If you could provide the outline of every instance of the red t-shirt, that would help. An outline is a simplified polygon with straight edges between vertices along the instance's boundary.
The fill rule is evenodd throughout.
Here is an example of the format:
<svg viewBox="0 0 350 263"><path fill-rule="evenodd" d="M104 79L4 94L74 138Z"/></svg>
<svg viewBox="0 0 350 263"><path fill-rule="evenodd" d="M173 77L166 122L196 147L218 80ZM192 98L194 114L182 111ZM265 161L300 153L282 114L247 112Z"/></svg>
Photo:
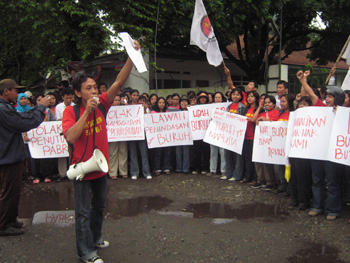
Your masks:
<svg viewBox="0 0 350 263"><path fill-rule="evenodd" d="M267 118L271 121L277 121L279 117L280 113L278 110L274 109L275 110L260 113L258 116L258 118L263 117Z"/></svg>
<svg viewBox="0 0 350 263"><path fill-rule="evenodd" d="M326 106L319 98L317 101L313 106Z"/></svg>
<svg viewBox="0 0 350 263"><path fill-rule="evenodd" d="M290 112L282 112L279 117L278 120L279 121L288 121L289 119Z"/></svg>
<svg viewBox="0 0 350 263"><path fill-rule="evenodd" d="M250 121L247 122L247 127L245 135L245 139L248 140L253 140L254 138L254 131L255 123ZM245 116L251 118L254 114L254 108L249 108Z"/></svg>
<svg viewBox="0 0 350 263"><path fill-rule="evenodd" d="M234 103L236 104L232 103L230 106L229 111L231 113L237 113L237 108L238 110L239 103Z"/></svg>
<svg viewBox="0 0 350 263"><path fill-rule="evenodd" d="M85 162L91 158L93 153L93 142L94 112L91 112L87 119L82 133L78 139L74 144L73 153L72 164L77 163L81 158L84 152L86 141L88 141L85 154L81 162ZM108 163L109 162L109 158L108 141L106 123L105 117L104 117L102 112L98 109L96 109L95 140L95 144L99 150L103 153ZM76 122L76 116L74 112L73 106L67 106L63 114L62 125L64 135L66 134L67 130L73 126ZM87 173L83 179L84 180L90 180L100 178L106 174L98 170L97 172ZM106 92L99 96L99 99L105 108L107 113L111 105L107 101L107 92ZM80 107L80 116L82 116L86 108L82 105ZM90 136L86 136L91 132Z"/></svg>
<svg viewBox="0 0 350 263"><path fill-rule="evenodd" d="M249 106L248 102L247 101L247 93L246 92L242 92L243 98L241 102L243 104L247 107Z"/></svg>

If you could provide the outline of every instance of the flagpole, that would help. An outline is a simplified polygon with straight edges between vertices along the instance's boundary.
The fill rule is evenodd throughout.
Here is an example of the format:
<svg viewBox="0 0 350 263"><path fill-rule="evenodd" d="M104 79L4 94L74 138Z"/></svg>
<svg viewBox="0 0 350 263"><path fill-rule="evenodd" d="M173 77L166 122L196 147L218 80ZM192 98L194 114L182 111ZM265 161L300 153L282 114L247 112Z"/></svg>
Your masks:
<svg viewBox="0 0 350 263"><path fill-rule="evenodd" d="M350 41L350 34L349 36L339 55L334 65L334 67L336 67L339 61ZM330 72L325 82L326 86L327 85L329 81L331 76L331 72Z"/></svg>

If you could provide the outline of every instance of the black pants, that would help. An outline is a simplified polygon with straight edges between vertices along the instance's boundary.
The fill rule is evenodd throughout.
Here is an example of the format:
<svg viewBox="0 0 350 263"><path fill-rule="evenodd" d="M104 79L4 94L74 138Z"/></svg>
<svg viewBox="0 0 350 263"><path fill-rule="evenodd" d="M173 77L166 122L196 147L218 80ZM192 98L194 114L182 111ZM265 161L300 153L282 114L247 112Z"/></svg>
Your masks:
<svg viewBox="0 0 350 263"><path fill-rule="evenodd" d="M296 204L302 204L309 205L312 197L312 180L311 161L308 159L294 158L290 158L291 170L291 177L289 182L291 193L292 202Z"/></svg>
<svg viewBox="0 0 350 263"><path fill-rule="evenodd" d="M0 230L4 230L8 225L15 222L18 215L18 209L20 197L21 188L22 168L22 161L17 163L8 165L0 165L0 185L1 189L0 194Z"/></svg>

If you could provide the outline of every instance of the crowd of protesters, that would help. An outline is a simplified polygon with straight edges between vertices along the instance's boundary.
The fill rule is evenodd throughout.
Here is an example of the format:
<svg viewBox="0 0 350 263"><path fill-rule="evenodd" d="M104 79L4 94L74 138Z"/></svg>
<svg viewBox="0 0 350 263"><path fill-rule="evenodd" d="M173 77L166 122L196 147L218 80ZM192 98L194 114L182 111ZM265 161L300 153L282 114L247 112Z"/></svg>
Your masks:
<svg viewBox="0 0 350 263"><path fill-rule="evenodd" d="M234 86L229 69L225 68L229 89L225 94L221 92L209 93L203 90L197 93L190 91L181 95L177 93L169 95L165 98L155 94L139 93L138 89L124 88L115 98L113 106L132 105L142 104L145 114L157 114L163 112L187 110L189 106L230 101L227 111L248 117L248 123L241 155L207 143L197 139L192 146L179 146L148 149L146 140L123 142L109 142L110 179L115 180L119 177L135 180L142 176L147 179L163 174L170 175L172 171L185 174L218 175L220 179L246 184L255 189L260 189L274 193L288 195L291 199L290 208L295 207L301 210L311 209L308 215L315 216L326 213L328 220L333 220L340 216L341 204L343 200L350 206L350 178L346 177L349 172L349 168L345 166L326 161L296 158L290 158L291 170L291 177L288 183L285 178L285 166L252 162L252 156L255 126L261 121L288 121L290 112L302 107L315 106L321 106L334 107L339 105L349 107L349 92L335 87L330 88L320 87L311 88L307 83L308 71L298 71L297 76L302 86L301 92L295 96L288 92L288 81L278 81L276 88L276 96L258 93L258 83L251 80L246 86ZM23 165L25 175L35 183L44 182L49 182L53 179L64 180L68 164L68 157L57 159L28 159ZM73 105L73 90L68 87L57 92L50 92L51 104L46 110L46 116L45 121L61 120L64 109L68 106ZM37 94L33 99L23 93L18 96L17 110L22 112L29 110L32 106L39 105L43 94ZM100 93L106 92L108 86L104 83L100 83L99 88ZM23 133L24 141L29 141L27 134Z"/></svg>

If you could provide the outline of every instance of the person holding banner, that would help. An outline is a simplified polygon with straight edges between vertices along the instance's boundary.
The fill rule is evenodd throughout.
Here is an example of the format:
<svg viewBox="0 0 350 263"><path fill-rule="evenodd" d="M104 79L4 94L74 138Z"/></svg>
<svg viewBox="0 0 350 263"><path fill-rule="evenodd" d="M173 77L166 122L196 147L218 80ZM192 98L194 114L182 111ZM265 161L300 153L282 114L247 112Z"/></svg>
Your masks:
<svg viewBox="0 0 350 263"><path fill-rule="evenodd" d="M230 181L237 181L241 180L244 174L244 168L243 159L242 155L240 155L231 151L225 149L226 175L222 176L220 179L224 180L227 179ZM230 99L232 102L229 106L227 110L228 112L238 114L244 116L246 115L247 109L244 104L240 103L243 99L243 94L241 90L236 88L232 90Z"/></svg>
<svg viewBox="0 0 350 263"><path fill-rule="evenodd" d="M176 158L176 171L177 173L181 173L188 174L190 171L190 152L191 146L189 145L184 145L180 146L176 146L175 148ZM180 110L183 111L188 111L189 101L188 97L184 94L180 99Z"/></svg>
<svg viewBox="0 0 350 263"><path fill-rule="evenodd" d="M251 186L254 188L265 188L265 190L270 191L276 188L277 183L275 174L274 169L274 165L272 164L255 163L255 167L258 177L257 183ZM280 113L279 111L275 109L276 101L275 97L269 95L265 97L265 99L260 101L258 109L254 114L251 121L256 121L256 124L259 125L259 121L277 121L279 117ZM265 106L265 111L261 112ZM266 180L266 185L264 184Z"/></svg>
<svg viewBox="0 0 350 263"><path fill-rule="evenodd" d="M79 116L72 106L67 107L63 114L62 126L64 135L67 141L73 145L72 158L72 164L76 164L80 162L85 162L90 159L97 146L96 147L95 140L98 144L99 149L107 160L109 159L108 146L108 141L105 114L111 106L115 97L128 78L133 67L133 63L129 57L123 68L119 73L115 81L111 86L108 91L98 97L98 87L94 79L84 74L77 76L73 82L73 87L75 94L76 103L79 108ZM103 261L97 254L96 248L104 248L109 246L108 242L102 240L102 225L104 216L103 212L106 205L107 183L106 173L99 171L95 171L84 175L83 180L74 180L75 202L75 222L77 254L81 261L88 263L103 263ZM134 41L135 49L139 49L140 47L137 41ZM98 107L99 102L103 105Z"/></svg>
<svg viewBox="0 0 350 263"><path fill-rule="evenodd" d="M199 174L206 175L209 171L210 150L210 146L202 140L195 140L193 146L193 161L194 171L192 171L192 174ZM203 91L202 91L197 94L197 105L199 105L208 104L209 100L207 92ZM173 105L174 103L174 94L173 96Z"/></svg>
<svg viewBox="0 0 350 263"><path fill-rule="evenodd" d="M38 127L44 120L45 116L45 109L50 105L50 100L47 96L42 99L42 104L26 112L18 112L13 106L16 102L18 95L18 88L23 88L23 86L18 86L14 80L10 79L4 79L0 81L0 145L1 143L0 152L0 236L7 236L20 235L25 232L21 229L23 225L17 221L19 200L20 200L22 173L22 167L21 162L27 159L25 146L23 140L22 133Z"/></svg>
<svg viewBox="0 0 350 263"><path fill-rule="evenodd" d="M154 153L154 162L155 176L159 176L161 172L161 162L162 156L164 157L163 162L164 171L166 175L170 175L171 163L171 159L170 161L171 155L171 149L168 147L163 147L159 148L155 148ZM159 97L156 102L152 112L150 113L152 114L168 112L167 110L168 104L165 98L163 97Z"/></svg>
<svg viewBox="0 0 350 263"><path fill-rule="evenodd" d="M128 164L127 159L128 155L127 142L125 141L117 141L115 142L109 142L109 158L110 168L109 175L112 180L116 180L118 175L118 171L119 171L119 175L123 177L124 179L128 178ZM120 95L117 95L114 100L112 106L120 106L121 104L121 99Z"/></svg>
<svg viewBox="0 0 350 263"><path fill-rule="evenodd" d="M210 176L216 174L217 168L218 157L220 153L220 161L221 159L220 167L220 171L222 176L226 176L226 167L225 156L225 152L224 148L223 148L210 144L210 172L206 175ZM216 92L213 96L214 96L214 103L219 103L226 102L226 99L224 95L220 92Z"/></svg>
<svg viewBox="0 0 350 263"><path fill-rule="evenodd" d="M246 172L244 173L243 177L240 182L243 183L247 183L252 181L256 182L255 179L256 176L255 167L252 161L253 146L255 126L255 122L251 120L255 113L258 109L259 101L259 94L255 91L251 91L247 93L247 100L249 107L245 116L248 117L247 128L244 141L242 152L243 160L243 164L245 168Z"/></svg>

